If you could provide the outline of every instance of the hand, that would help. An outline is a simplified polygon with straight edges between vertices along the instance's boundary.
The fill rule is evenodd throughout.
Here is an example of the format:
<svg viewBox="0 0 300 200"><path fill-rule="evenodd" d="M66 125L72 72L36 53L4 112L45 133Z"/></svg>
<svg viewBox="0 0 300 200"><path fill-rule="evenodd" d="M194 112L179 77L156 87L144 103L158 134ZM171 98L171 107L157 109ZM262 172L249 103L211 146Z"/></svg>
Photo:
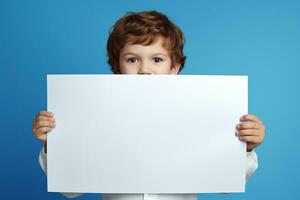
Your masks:
<svg viewBox="0 0 300 200"><path fill-rule="evenodd" d="M236 127L237 131L236 134L239 138L242 141L247 142L247 152L251 151L262 143L265 135L265 131L266 131L265 127L261 121L257 116L249 114L245 115L240 118L241 123L239 123Z"/></svg>
<svg viewBox="0 0 300 200"><path fill-rule="evenodd" d="M54 116L52 112L42 111L40 112L39 112L33 121L32 126L33 135L38 139L42 141L46 142L47 139L47 135L46 134L53 130L55 127L55 121Z"/></svg>

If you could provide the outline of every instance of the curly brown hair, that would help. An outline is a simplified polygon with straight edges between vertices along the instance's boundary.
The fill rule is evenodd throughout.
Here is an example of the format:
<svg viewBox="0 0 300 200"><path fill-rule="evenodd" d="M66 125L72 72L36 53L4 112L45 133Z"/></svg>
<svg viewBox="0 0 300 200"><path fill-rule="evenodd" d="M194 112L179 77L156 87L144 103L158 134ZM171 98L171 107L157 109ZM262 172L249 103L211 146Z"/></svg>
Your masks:
<svg viewBox="0 0 300 200"><path fill-rule="evenodd" d="M183 49L185 41L184 35L178 26L171 21L169 19L166 15L156 11L146 11L142 12L129 12L124 16L117 21L112 28L107 43L108 64L111 66L111 71L116 74L120 74L119 63L119 59L120 53L125 44L136 44L149 45L156 41L160 35L164 38L163 46L168 50L171 58L172 63L171 67L175 67L175 64L180 64L180 67L179 71L181 71L184 66L185 61L186 57L184 54Z"/></svg>

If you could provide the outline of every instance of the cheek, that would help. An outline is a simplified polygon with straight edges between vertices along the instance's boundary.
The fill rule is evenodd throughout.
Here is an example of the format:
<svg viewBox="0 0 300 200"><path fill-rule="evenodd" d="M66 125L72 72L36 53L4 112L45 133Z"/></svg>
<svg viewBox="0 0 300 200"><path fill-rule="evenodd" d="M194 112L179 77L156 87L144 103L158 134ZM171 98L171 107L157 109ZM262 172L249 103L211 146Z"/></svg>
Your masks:
<svg viewBox="0 0 300 200"><path fill-rule="evenodd" d="M165 62L159 66L155 68L155 73L158 74L169 74L171 71L171 62Z"/></svg>
<svg viewBox="0 0 300 200"><path fill-rule="evenodd" d="M120 69L120 73L123 74L137 74L137 69L134 68L136 67L130 66L125 62L121 62L119 63Z"/></svg>

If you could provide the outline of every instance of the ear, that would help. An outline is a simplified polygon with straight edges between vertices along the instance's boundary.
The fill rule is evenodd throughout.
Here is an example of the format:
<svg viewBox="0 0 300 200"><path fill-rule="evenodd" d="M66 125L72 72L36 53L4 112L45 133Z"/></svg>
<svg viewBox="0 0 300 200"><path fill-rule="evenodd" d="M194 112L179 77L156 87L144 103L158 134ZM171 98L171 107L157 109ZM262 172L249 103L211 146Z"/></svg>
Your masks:
<svg viewBox="0 0 300 200"><path fill-rule="evenodd" d="M171 68L170 74L173 75L178 75L181 64L176 64L172 67Z"/></svg>

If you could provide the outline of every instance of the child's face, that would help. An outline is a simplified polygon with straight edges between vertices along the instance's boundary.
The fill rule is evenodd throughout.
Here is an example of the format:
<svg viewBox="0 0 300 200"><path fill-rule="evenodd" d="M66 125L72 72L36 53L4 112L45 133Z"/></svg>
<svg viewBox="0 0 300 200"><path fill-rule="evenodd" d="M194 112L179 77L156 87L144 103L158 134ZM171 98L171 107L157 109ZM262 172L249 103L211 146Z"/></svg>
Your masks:
<svg viewBox="0 0 300 200"><path fill-rule="evenodd" d="M178 64L171 68L171 58L168 51L163 47L163 38L159 37L156 41L151 44L147 46L138 44L126 44L120 53L119 63L120 69L121 74L172 74L176 75L179 71L180 65Z"/></svg>

